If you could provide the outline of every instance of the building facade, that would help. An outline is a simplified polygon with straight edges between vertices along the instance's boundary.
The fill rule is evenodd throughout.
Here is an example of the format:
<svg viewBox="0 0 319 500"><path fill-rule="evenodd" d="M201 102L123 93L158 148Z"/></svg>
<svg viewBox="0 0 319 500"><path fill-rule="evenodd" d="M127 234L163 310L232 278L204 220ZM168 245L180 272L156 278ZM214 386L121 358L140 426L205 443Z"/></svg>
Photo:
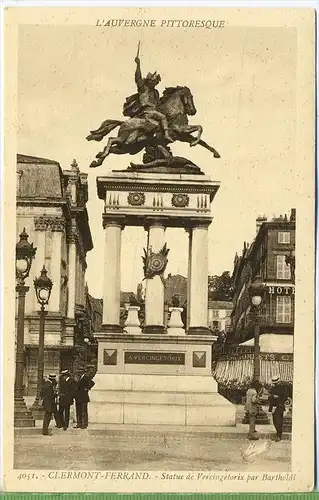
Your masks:
<svg viewBox="0 0 319 500"><path fill-rule="evenodd" d="M84 362L87 342L93 335L87 308L85 277L86 267L86 255L93 247L86 205L88 199L87 174L81 173L74 159L70 169L62 171L59 162L25 155L17 155L17 205L16 220L17 242L24 227L29 236L29 242L33 243L37 250L26 285L30 287L26 295L25 318L25 395L33 395L36 391L37 369L37 350L39 330L39 307L33 285L34 278L39 276L44 264L54 284L48 306L45 327L45 374L67 368L76 373Z"/></svg>
<svg viewBox="0 0 319 500"><path fill-rule="evenodd" d="M294 264L296 217L296 212L293 208L290 214L269 220L264 217L259 217L256 221L256 236L251 245L245 243L241 255L235 257L232 277L233 297L233 309L231 315L231 327L226 337L226 343L217 357L218 361L215 367L215 377L221 385L244 389L251 378L253 373L253 360L254 330L256 322L256 317L251 307L249 289L254 279L258 276L265 287L265 292L260 308L259 322L260 332L260 376L263 383L269 383L273 375L279 375L282 382L291 385L293 378L293 353L295 294Z"/></svg>
<svg viewBox="0 0 319 500"><path fill-rule="evenodd" d="M225 334L228 332L231 325L231 315L233 307L233 303L229 301L221 301L209 300L208 305L208 324L210 329L214 332L224 332Z"/></svg>
<svg viewBox="0 0 319 500"><path fill-rule="evenodd" d="M242 343L253 338L254 334L253 329L254 323L251 311L249 288L254 278L259 276L267 291L262 304L262 315L261 334L287 336L287 344L292 344L294 325L294 299L295 287L294 278L291 266L286 262L295 252L295 212L293 208L289 220L287 216L275 218L269 221L264 218L257 218L257 231L256 238L250 246L245 242L241 257L235 256L233 276L232 274L234 294L233 300L234 304L232 315L233 336L236 343Z"/></svg>

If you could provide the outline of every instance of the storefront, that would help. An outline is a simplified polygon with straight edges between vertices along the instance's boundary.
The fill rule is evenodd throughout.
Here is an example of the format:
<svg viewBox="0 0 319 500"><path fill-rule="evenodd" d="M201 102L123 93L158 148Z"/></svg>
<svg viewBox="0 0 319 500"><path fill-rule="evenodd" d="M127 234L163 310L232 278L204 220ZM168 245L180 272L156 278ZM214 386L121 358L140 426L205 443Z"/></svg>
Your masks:
<svg viewBox="0 0 319 500"><path fill-rule="evenodd" d="M223 393L227 392L229 397L240 402L253 378L254 352L254 338L242 344L229 346L225 345L215 345L213 355L213 375L217 382L219 387L219 392ZM287 395L292 398L293 366L293 335L266 334L260 335L260 382L267 388L270 384L273 376L279 376L281 384L284 384L287 388Z"/></svg>

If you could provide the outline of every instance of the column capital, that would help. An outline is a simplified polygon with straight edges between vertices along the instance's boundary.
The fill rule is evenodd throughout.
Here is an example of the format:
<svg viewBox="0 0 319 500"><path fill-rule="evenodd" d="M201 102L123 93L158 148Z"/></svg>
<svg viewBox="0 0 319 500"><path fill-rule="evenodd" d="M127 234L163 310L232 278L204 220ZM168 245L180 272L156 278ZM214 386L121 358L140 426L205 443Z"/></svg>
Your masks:
<svg viewBox="0 0 319 500"><path fill-rule="evenodd" d="M119 227L123 230L125 226L125 216L117 215L102 214L102 221L103 229L110 226L117 227Z"/></svg>
<svg viewBox="0 0 319 500"><path fill-rule="evenodd" d="M158 217L146 217L144 223L144 228L145 230L149 230L150 227L161 227L165 230L168 225L169 221L169 218L167 217L160 217L156 216Z"/></svg>
<svg viewBox="0 0 319 500"><path fill-rule="evenodd" d="M208 219L194 219L190 218L187 222L187 225L184 230L190 234L194 229L208 229L210 225L212 222L212 218Z"/></svg>

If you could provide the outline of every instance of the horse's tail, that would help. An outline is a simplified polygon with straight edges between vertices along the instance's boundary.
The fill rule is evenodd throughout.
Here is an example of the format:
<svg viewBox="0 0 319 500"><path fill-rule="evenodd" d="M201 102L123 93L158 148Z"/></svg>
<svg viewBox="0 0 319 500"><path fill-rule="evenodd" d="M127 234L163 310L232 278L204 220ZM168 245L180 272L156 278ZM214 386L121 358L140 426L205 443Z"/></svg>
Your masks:
<svg viewBox="0 0 319 500"><path fill-rule="evenodd" d="M213 153L214 158L220 158L220 155L216 149L205 142L206 141L200 140L198 144L207 149L211 152Z"/></svg>
<svg viewBox="0 0 319 500"><path fill-rule="evenodd" d="M93 140L98 141L100 141L114 129L119 126L123 123L123 121L113 120L105 120L98 129L94 130L95 131L90 131L90 135L89 135L85 138L89 141Z"/></svg>

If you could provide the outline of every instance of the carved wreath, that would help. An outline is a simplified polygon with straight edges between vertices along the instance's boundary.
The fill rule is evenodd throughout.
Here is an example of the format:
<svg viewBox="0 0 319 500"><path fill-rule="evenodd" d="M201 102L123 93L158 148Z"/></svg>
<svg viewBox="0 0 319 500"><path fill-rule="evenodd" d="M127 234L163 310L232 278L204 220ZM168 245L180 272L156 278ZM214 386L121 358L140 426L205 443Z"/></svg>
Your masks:
<svg viewBox="0 0 319 500"><path fill-rule="evenodd" d="M173 194L172 199L172 205L176 207L184 207L188 206L189 202L189 196L185 194Z"/></svg>
<svg viewBox="0 0 319 500"><path fill-rule="evenodd" d="M140 206L144 204L145 202L145 194L140 192L131 192L133 193L129 193L127 198L128 204L132 205L133 206Z"/></svg>
<svg viewBox="0 0 319 500"><path fill-rule="evenodd" d="M144 256L142 257L143 261L144 279L152 279L154 276L159 275L162 277L168 262L167 256L169 252L166 242L162 249L157 253L155 253L150 250L144 249Z"/></svg>

